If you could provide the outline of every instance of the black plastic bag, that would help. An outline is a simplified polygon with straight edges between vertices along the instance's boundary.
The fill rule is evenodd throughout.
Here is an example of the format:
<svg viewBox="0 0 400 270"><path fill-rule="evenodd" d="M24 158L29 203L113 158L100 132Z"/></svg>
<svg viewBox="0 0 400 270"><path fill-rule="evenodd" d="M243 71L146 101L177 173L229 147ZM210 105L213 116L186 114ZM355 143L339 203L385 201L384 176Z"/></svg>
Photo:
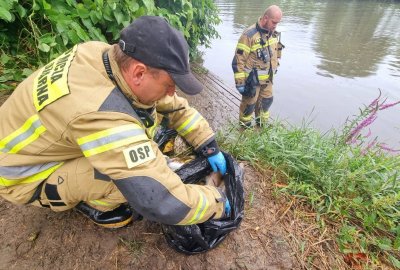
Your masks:
<svg viewBox="0 0 400 270"><path fill-rule="evenodd" d="M200 224L182 226L176 225L162 225L162 227L167 243L177 251L187 254L196 254L205 252L215 247L224 240L227 235L232 231L238 228L243 218L244 209L243 171L231 155L224 153L227 163L227 173L223 178L226 190L226 194L231 206L231 210L230 217L218 220L212 219ZM207 176L212 170L206 158L200 157L180 168L176 172L185 184L196 184Z"/></svg>
<svg viewBox="0 0 400 270"><path fill-rule="evenodd" d="M173 146L173 142L178 134L177 130L171 129L170 129L166 126L168 121L168 118L163 118L159 128L156 132L153 139L158 145L159 150L165 154L166 154L171 150L167 150L167 146L169 142L171 142Z"/></svg>
<svg viewBox="0 0 400 270"><path fill-rule="evenodd" d="M249 74L245 82L245 89L243 95L243 96L248 97L254 97L256 94L256 86L260 85L259 84L258 75L257 69L253 68Z"/></svg>

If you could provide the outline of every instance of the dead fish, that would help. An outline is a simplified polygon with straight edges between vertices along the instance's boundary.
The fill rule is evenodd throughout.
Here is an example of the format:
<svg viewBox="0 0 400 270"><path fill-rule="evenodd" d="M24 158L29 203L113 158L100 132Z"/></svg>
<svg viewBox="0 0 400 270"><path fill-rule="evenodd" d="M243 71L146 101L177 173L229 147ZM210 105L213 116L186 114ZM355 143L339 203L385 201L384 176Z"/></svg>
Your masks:
<svg viewBox="0 0 400 270"><path fill-rule="evenodd" d="M165 156L165 158L167 162L167 166L173 171L175 171L182 167L182 166L186 163L176 159L170 158L167 156Z"/></svg>
<svg viewBox="0 0 400 270"><path fill-rule="evenodd" d="M206 181L206 185L210 185L216 187L223 187L224 183L222 176L220 172L213 172L206 176L205 183Z"/></svg>

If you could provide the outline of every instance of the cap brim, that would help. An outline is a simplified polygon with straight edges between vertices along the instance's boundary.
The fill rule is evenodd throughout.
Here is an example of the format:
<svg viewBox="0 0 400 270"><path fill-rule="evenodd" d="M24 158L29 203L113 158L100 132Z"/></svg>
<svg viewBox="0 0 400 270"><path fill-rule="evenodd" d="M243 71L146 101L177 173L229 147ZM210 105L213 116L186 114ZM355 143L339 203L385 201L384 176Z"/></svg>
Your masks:
<svg viewBox="0 0 400 270"><path fill-rule="evenodd" d="M203 86L196 78L192 73L188 73L183 75L179 74L169 73L169 74L172 78L177 86L185 93L189 95L195 95L201 92L203 88Z"/></svg>

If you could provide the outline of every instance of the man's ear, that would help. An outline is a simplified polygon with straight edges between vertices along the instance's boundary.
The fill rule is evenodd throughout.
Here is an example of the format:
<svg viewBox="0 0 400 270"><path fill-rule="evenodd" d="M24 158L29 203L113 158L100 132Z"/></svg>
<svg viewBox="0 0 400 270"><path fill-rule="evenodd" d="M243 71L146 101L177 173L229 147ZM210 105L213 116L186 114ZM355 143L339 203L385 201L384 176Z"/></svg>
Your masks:
<svg viewBox="0 0 400 270"><path fill-rule="evenodd" d="M140 83L142 82L145 72L146 74L147 68L144 64L140 63L135 63L129 67L129 75L134 85L140 85Z"/></svg>

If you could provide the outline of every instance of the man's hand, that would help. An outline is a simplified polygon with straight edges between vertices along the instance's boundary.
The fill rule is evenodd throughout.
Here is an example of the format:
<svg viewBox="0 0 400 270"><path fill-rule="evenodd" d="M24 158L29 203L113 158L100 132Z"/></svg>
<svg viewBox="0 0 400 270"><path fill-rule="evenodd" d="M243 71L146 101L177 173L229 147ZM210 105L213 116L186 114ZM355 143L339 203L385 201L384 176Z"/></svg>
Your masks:
<svg viewBox="0 0 400 270"><path fill-rule="evenodd" d="M228 198L226 198L224 210L225 210L224 215L224 217L228 218L229 217L230 217L231 210L231 206L229 201Z"/></svg>
<svg viewBox="0 0 400 270"><path fill-rule="evenodd" d="M226 161L224 155L223 156L222 152L218 152L218 154L211 156L207 158L214 172L218 172L218 171L223 175L227 174L226 173Z"/></svg>
<svg viewBox="0 0 400 270"><path fill-rule="evenodd" d="M217 142L214 140L207 145L201 149L201 153L207 158L214 172L219 172L223 175L225 175L227 170L226 161L224 155L220 151L218 147Z"/></svg>

